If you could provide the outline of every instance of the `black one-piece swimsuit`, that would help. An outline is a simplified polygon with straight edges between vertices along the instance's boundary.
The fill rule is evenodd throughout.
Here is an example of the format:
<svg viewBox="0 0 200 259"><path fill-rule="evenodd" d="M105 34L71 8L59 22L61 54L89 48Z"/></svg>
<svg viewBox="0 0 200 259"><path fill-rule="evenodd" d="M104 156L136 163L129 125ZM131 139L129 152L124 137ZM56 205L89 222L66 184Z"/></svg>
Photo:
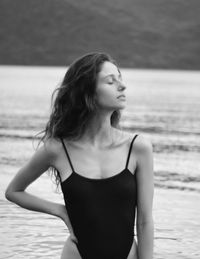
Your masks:
<svg viewBox="0 0 200 259"><path fill-rule="evenodd" d="M81 175L74 171L72 163L65 145L62 139L61 140L72 170L71 175L61 183L61 187L68 215L73 228L74 233L78 240L77 247L82 259L126 259L130 251L133 242L134 236L135 211L136 207L136 175L130 172L128 165L130 155L133 143L137 136L136 134L131 142L126 163L125 169L118 173L110 177L101 179L89 178Z"/></svg>

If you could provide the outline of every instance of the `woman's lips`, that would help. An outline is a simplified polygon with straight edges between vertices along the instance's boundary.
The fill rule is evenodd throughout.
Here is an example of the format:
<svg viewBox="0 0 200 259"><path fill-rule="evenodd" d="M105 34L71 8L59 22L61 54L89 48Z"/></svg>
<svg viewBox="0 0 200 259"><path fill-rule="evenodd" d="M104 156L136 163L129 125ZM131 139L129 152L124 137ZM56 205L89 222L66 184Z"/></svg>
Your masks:
<svg viewBox="0 0 200 259"><path fill-rule="evenodd" d="M125 100L126 98L126 96L125 95L121 95L116 98L121 99Z"/></svg>

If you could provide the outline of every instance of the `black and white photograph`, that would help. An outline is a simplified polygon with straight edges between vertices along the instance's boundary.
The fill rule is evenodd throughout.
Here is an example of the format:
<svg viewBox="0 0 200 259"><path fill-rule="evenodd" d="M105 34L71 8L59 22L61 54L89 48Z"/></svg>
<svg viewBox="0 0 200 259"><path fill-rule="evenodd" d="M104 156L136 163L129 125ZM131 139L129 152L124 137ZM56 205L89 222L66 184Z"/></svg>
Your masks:
<svg viewBox="0 0 200 259"><path fill-rule="evenodd" d="M199 259L200 223L200 2L195 0L151 0L112 0L108 1L82 0L0 0L0 175L0 259Z"/></svg>

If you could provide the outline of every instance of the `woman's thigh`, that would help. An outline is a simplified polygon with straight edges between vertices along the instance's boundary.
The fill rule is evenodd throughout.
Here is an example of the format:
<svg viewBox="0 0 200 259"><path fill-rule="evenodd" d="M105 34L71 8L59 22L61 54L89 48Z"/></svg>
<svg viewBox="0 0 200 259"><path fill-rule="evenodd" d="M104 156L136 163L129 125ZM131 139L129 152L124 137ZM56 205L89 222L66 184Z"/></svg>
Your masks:
<svg viewBox="0 0 200 259"><path fill-rule="evenodd" d="M137 246L136 240L134 238L133 243L131 249L127 258L128 259L138 259L138 255Z"/></svg>
<svg viewBox="0 0 200 259"><path fill-rule="evenodd" d="M70 238L69 236L67 240L68 241L66 241L62 251L61 258L59 259L82 259L76 245Z"/></svg>

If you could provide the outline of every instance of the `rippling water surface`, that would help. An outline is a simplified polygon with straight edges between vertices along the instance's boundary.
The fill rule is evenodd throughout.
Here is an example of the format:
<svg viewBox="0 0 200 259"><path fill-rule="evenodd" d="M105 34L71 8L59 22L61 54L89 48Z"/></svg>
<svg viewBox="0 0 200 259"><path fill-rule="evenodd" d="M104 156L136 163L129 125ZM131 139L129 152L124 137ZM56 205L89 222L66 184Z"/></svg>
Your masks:
<svg viewBox="0 0 200 259"><path fill-rule="evenodd" d="M129 70L121 70L127 87L127 108L123 111L122 126L127 130L145 135L151 140L154 150L154 158L155 180L156 191L154 212L155 216L155 253L156 259L161 258L200 258L198 250L198 238L200 233L199 214L200 205L198 201L200 196L200 131L200 72L194 72ZM3 243L0 254L1 258L15 258L19 259L30 258L59 258L63 244L68 234L67 227L58 219L48 215L25 210L5 200L3 193L9 181L16 172L30 157L34 151L32 144L32 137L45 126L49 112L51 93L59 83L64 75L66 68L16 67L0 67L0 160L1 168L0 225ZM31 192L45 198L59 202L63 202L62 195L54 192L55 187L46 174L27 188Z"/></svg>

